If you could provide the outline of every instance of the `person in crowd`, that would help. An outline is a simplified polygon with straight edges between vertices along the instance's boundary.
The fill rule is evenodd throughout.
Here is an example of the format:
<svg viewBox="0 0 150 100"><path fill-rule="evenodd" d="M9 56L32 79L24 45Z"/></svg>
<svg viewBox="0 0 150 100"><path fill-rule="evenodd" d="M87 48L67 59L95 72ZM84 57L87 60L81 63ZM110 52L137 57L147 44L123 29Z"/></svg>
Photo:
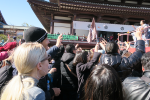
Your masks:
<svg viewBox="0 0 150 100"><path fill-rule="evenodd" d="M141 37L143 40L148 39L149 39L148 32L148 24L146 24L145 20L141 20L140 23L141 26L140 26L137 28L136 29L133 24L132 27L134 27L135 30L137 30L141 28L142 30L143 28L142 32L142 36ZM137 39L134 33L131 33L131 35L132 35L135 42L134 48L136 45L136 43ZM146 40L145 43L147 45L149 45L149 40Z"/></svg>
<svg viewBox="0 0 150 100"><path fill-rule="evenodd" d="M56 45L54 46L49 49L48 48L48 44L50 43L47 37L47 34L45 30L37 27L31 27L24 32L24 36L25 42L37 42L43 45L46 50L47 54L51 56L51 59L54 58L54 57L59 50L59 48L61 44L62 34L60 35L59 36L57 40ZM58 88L51 88L50 86L50 90L47 89L47 85L51 83L48 83L46 82L50 82L50 80L47 74L45 77L39 80L38 87L39 87L44 91L46 96L46 100L50 100L49 99L55 96L58 96L60 93L60 89Z"/></svg>
<svg viewBox="0 0 150 100"><path fill-rule="evenodd" d="M10 42L10 37L8 33L7 40L2 46L3 46L9 42Z"/></svg>
<svg viewBox="0 0 150 100"><path fill-rule="evenodd" d="M142 57L141 60L141 61L143 69L143 76L141 77L127 77L123 82L124 98L124 100L149 100L150 96L149 94L150 92L150 87L149 89L150 85L150 52L145 53Z"/></svg>
<svg viewBox="0 0 150 100"><path fill-rule="evenodd" d="M15 71L16 72L18 72L16 68L13 67L13 52L15 51L12 51L10 56L6 59L2 61L1 60L0 73L0 93L1 91L6 84L8 84L9 81L13 78L15 72L15 74L16 75Z"/></svg>
<svg viewBox="0 0 150 100"><path fill-rule="evenodd" d="M103 54L101 57L99 65L100 64L107 64L115 69L117 72L122 81L131 74L131 73L133 69L137 69L141 70L141 65L139 69L137 65L140 63L140 60L142 56L145 52L145 42L142 40L141 39L142 32L141 31L137 31L135 34L135 35L137 38L137 40L136 51L131 55L127 58L125 57L122 58L120 54L119 53L119 49L118 45L114 42L108 42L105 47L106 54Z"/></svg>
<svg viewBox="0 0 150 100"><path fill-rule="evenodd" d="M58 53L56 54L54 58L55 62L52 66L52 68L56 68L57 71L53 73L52 72L53 82L53 86L55 87L59 87L60 89L61 77L61 73L60 68L61 58L64 53L65 49L63 45L62 45L58 48L60 49Z"/></svg>
<svg viewBox="0 0 150 100"><path fill-rule="evenodd" d="M0 48L0 52L4 51L8 51L13 49L13 48L17 47L17 43L15 42L8 42L7 44L1 47Z"/></svg>
<svg viewBox="0 0 150 100"><path fill-rule="evenodd" d="M0 40L0 45L3 46L4 42L4 40L2 40L1 42Z"/></svg>
<svg viewBox="0 0 150 100"><path fill-rule="evenodd" d="M15 36L13 36L13 42L17 42L17 37Z"/></svg>
<svg viewBox="0 0 150 100"><path fill-rule="evenodd" d="M114 37L113 34L112 34L109 39L111 40L109 41L114 41Z"/></svg>
<svg viewBox="0 0 150 100"><path fill-rule="evenodd" d="M95 68L91 73L88 78L84 87L84 93L85 91L84 99L82 100L123 100L123 96L122 85L119 77L115 70L110 66L105 64L103 65L99 65L96 67Z"/></svg>
<svg viewBox="0 0 150 100"><path fill-rule="evenodd" d="M1 61L7 58L11 55L11 53L13 50L17 45L17 43L15 42L10 42L5 45L1 47L0 48L0 61Z"/></svg>
<svg viewBox="0 0 150 100"><path fill-rule="evenodd" d="M9 56L9 51L4 51L0 52L0 61L1 61L9 57L8 54Z"/></svg>
<svg viewBox="0 0 150 100"><path fill-rule="evenodd" d="M61 65L61 100L76 100L78 85L78 80L76 76L76 66L73 65L73 60L75 56L76 52L75 46L72 44L67 44L65 50L66 52L62 55L61 62L60 67Z"/></svg>
<svg viewBox="0 0 150 100"><path fill-rule="evenodd" d="M49 57L47 54L45 49L41 44L37 43L24 43L15 50L14 55L14 62L16 67L18 71L18 75L14 77L13 78L4 89L1 96L1 100L38 100L45 100L45 94L43 90L37 87L37 84L41 77L45 76L47 74L48 70L48 65L49 65L48 61Z"/></svg>
<svg viewBox="0 0 150 100"><path fill-rule="evenodd" d="M98 54L98 50L99 46L100 45L96 44L95 49L94 55L91 61L90 59L90 62L88 62L90 58L89 54L87 54L89 53L85 51L80 53L77 53L73 61L73 65L76 66L76 70L78 81L78 91L77 89L78 96L77 98L79 99L83 97L84 93L83 92L83 88L85 83L87 79L90 74L91 71L93 67L98 61L100 54L99 52Z"/></svg>

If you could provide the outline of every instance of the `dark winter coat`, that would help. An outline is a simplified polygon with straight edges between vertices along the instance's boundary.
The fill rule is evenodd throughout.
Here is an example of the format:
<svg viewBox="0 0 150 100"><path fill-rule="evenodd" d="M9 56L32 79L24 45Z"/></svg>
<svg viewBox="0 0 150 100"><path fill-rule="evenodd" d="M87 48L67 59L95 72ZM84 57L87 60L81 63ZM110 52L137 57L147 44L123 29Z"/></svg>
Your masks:
<svg viewBox="0 0 150 100"><path fill-rule="evenodd" d="M103 54L101 57L99 65L100 64L108 64L110 66L114 67L114 68L117 72L119 76L121 79L122 80L123 80L130 75L133 69L137 69L139 68L136 68L140 66L136 66L140 63L141 60L140 60L142 56L145 52L145 42L142 40L138 40L137 42L136 51L131 55L127 58L125 57L122 58L120 54L117 53L113 54ZM140 67L139 69L141 69Z"/></svg>
<svg viewBox="0 0 150 100"><path fill-rule="evenodd" d="M50 98L52 98L55 94L53 89L51 88L53 88L51 83L51 79L48 77L48 73L45 77L40 79L37 86L42 89L45 93L45 100L50 100ZM50 88L50 90L47 89L47 80L49 80L50 84L49 82Z"/></svg>
<svg viewBox="0 0 150 100"><path fill-rule="evenodd" d="M100 57L100 53L96 52L95 51L93 57L91 61L86 63L87 64L82 63L78 63L76 66L76 70L78 79L78 93L81 93L83 89L85 83L87 79L91 72L91 70L98 61L99 57Z"/></svg>
<svg viewBox="0 0 150 100"><path fill-rule="evenodd" d="M147 81L149 81L149 82L144 81L142 78L138 77L129 77L124 80L123 84L124 96L125 100L150 100L150 95L149 95L150 93L150 71L145 71L143 76L142 77L144 76Z"/></svg>
<svg viewBox="0 0 150 100"><path fill-rule="evenodd" d="M73 60L75 56L75 54L71 53L64 53L61 59L61 87L62 91L67 91L65 92L72 91L77 91L78 83L78 81L76 77L70 72L65 64L66 63L74 74L76 74L76 66L73 66Z"/></svg>

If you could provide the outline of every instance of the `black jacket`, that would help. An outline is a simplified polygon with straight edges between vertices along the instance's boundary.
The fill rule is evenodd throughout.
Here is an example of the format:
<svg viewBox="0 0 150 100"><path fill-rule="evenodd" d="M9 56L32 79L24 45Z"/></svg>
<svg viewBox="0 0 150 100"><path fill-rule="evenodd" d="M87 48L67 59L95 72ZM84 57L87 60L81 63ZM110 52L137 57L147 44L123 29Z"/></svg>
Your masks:
<svg viewBox="0 0 150 100"><path fill-rule="evenodd" d="M74 74L76 74L76 66L73 66L73 60L75 56L75 54L71 53L64 53L61 59L61 90L63 91L67 91L65 92L70 91L77 91L78 83L78 81L76 77L70 72L65 64L66 63Z"/></svg>
<svg viewBox="0 0 150 100"><path fill-rule="evenodd" d="M56 62L53 64L52 68L56 68L56 72L54 72L51 74L53 79L53 86L59 88L60 88L61 76L60 67L61 59L60 61L61 58L58 59L54 61Z"/></svg>
<svg viewBox="0 0 150 100"><path fill-rule="evenodd" d="M133 68L134 69L138 69L136 68L138 64L139 64L141 60L140 60L145 51L145 42L142 40L138 40L137 42L136 51L131 55L127 58L125 57L122 58L120 54L116 53L117 54L103 54L101 57L99 65L100 64L108 64L110 66L114 67L118 74L121 79L122 80L123 80L131 74Z"/></svg>
<svg viewBox="0 0 150 100"><path fill-rule="evenodd" d="M87 79L90 74L92 69L97 62L100 56L100 53L96 52L95 51L93 57L91 61L86 63L87 64L79 63L76 65L76 69L78 80L78 93L81 93L83 89L85 83Z"/></svg>
<svg viewBox="0 0 150 100"><path fill-rule="evenodd" d="M123 84L124 96L125 100L150 100L150 94L149 96L150 92L150 71L146 71L145 73L144 71L144 77L149 78L146 80L149 80L149 83L148 83L139 77L129 77L124 80Z"/></svg>
<svg viewBox="0 0 150 100"><path fill-rule="evenodd" d="M40 79L38 84L37 85L38 87L42 89L45 93L45 100L49 100L54 96L55 96L54 90L51 88L53 88L51 82L50 78L49 78L47 74L45 77ZM50 86L50 90L47 90L47 81L48 79L50 83L49 84Z"/></svg>

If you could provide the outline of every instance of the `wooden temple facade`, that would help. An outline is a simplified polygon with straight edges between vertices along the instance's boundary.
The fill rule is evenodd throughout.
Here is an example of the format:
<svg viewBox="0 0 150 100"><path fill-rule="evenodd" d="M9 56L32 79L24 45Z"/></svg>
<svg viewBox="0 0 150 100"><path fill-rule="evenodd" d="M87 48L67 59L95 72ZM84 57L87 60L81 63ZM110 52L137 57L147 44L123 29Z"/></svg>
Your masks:
<svg viewBox="0 0 150 100"><path fill-rule="evenodd" d="M135 25L139 25L140 20L146 20L147 23L150 23L150 0L48 0L27 0L34 12L46 30L52 34L56 33L54 31L55 23L62 23L62 27L64 23L65 24L69 24L69 32L67 33L73 34L77 33L79 34L78 35L83 32L81 30L80 33L78 33L80 31L73 29L73 21L86 21L91 22L93 17L95 18L96 22L105 23L118 24Z"/></svg>

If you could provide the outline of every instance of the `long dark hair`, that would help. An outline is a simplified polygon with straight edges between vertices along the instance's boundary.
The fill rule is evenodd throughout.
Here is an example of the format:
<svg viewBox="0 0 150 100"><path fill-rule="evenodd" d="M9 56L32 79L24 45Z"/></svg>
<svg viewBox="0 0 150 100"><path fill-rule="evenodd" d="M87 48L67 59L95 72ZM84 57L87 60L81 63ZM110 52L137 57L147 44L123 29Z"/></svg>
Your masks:
<svg viewBox="0 0 150 100"><path fill-rule="evenodd" d="M87 63L87 58L88 52L87 51L83 51L83 52L76 53L75 57L73 61L73 65L75 66L79 63L85 63L83 64Z"/></svg>
<svg viewBox="0 0 150 100"><path fill-rule="evenodd" d="M93 70L88 78L84 87L84 90L85 94L83 99L86 100L123 100L123 95L121 82L118 75L114 69L108 65L104 65L106 64L103 65L99 65Z"/></svg>

